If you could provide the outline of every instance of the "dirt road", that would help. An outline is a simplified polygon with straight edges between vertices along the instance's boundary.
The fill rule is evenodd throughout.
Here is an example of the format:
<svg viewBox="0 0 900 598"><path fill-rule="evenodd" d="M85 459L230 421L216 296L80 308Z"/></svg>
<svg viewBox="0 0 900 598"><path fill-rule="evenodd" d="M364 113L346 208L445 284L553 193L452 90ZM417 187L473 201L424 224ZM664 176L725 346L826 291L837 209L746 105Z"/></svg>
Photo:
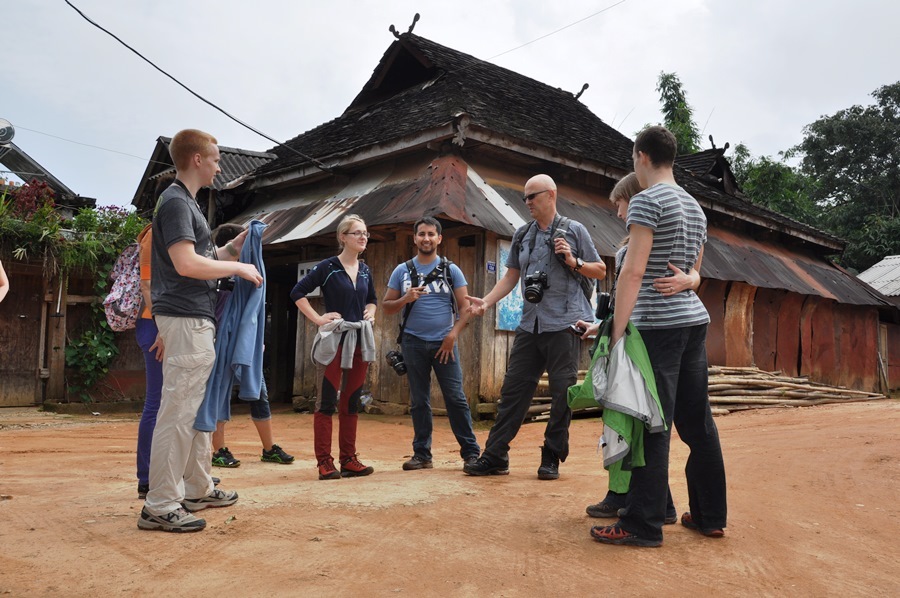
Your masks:
<svg viewBox="0 0 900 598"><path fill-rule="evenodd" d="M508 477L472 478L464 476L447 420L438 418L434 442L435 470L403 473L399 466L410 453L411 427L408 418L362 416L359 436L361 459L377 468L370 478L317 481L311 456L311 416L282 411L275 414L276 440L299 458L297 464L286 466L258 462L259 443L248 417L240 414L228 429L228 445L243 464L232 470L215 469L225 488L238 490L242 498L234 507L204 511L208 529L195 535L139 531L134 459L137 417L71 417L20 409L0 410L0 575L0 595L23 596L481 596L898 596L900 585L900 401L744 412L717 418L726 458L729 487L729 525L724 539L707 539L678 525L667 527L663 547L655 549L603 546L590 539L584 507L602 495L606 481L596 449L600 421L581 419L571 425L572 453L557 482L536 480L543 424L527 424L514 443ZM685 446L673 437L671 486L679 512L687 509L683 470ZM483 444L488 431L481 427L477 436Z"/></svg>

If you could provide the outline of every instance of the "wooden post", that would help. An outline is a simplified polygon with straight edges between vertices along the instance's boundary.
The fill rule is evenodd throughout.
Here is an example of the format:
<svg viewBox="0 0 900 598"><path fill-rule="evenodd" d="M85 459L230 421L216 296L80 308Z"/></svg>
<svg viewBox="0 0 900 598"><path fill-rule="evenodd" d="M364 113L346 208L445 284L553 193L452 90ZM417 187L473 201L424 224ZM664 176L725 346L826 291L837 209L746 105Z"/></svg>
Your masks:
<svg viewBox="0 0 900 598"><path fill-rule="evenodd" d="M48 344L47 359L49 374L46 396L47 400L61 401L65 399L65 362L67 295L67 280L61 273L55 281L56 293L56 302L49 305L50 313L48 320L48 327L47 338Z"/></svg>

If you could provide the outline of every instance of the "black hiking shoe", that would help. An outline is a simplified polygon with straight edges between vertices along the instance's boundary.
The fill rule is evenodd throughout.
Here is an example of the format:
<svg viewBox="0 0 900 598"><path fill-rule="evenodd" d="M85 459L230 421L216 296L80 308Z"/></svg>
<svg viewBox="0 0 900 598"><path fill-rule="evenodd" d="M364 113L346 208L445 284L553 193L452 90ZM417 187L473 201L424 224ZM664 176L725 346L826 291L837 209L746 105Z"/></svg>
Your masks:
<svg viewBox="0 0 900 598"><path fill-rule="evenodd" d="M542 455L541 464L537 471L538 479L545 480L554 480L559 478L559 459L557 455L546 446L541 447Z"/></svg>
<svg viewBox="0 0 900 598"><path fill-rule="evenodd" d="M472 463L466 462L463 469L467 475L476 476L499 475L509 475L508 463L497 465L492 462L489 458L482 456Z"/></svg>

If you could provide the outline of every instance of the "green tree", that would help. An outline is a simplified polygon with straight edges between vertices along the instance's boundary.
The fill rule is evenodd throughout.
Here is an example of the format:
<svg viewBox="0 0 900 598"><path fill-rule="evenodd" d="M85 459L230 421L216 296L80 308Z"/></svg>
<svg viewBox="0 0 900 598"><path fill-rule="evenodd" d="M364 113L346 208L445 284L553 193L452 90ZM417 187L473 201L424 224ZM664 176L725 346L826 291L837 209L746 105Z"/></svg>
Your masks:
<svg viewBox="0 0 900 598"><path fill-rule="evenodd" d="M760 205L804 223L816 226L818 209L811 197L810 190L813 184L811 180L798 170L780 160L776 160L768 156L753 157L745 144L739 143L735 148L730 160L732 169L738 184L745 195L752 203Z"/></svg>
<svg viewBox="0 0 900 598"><path fill-rule="evenodd" d="M805 175L817 182L810 190L812 199L822 208L821 221L826 228L849 241L842 262L845 266L860 269L868 268L886 255L900 254L900 159L900 82L878 88L872 95L877 103L867 106L856 105L821 118L804 128L804 140L789 151L788 155L802 156L800 167Z"/></svg>
<svg viewBox="0 0 900 598"><path fill-rule="evenodd" d="M676 73L669 73L661 72L658 81L656 90L660 93L661 110L663 114L664 124L675 136L678 143L678 155L695 153L700 151L700 134L696 124L693 119L693 110L688 103L682 84Z"/></svg>

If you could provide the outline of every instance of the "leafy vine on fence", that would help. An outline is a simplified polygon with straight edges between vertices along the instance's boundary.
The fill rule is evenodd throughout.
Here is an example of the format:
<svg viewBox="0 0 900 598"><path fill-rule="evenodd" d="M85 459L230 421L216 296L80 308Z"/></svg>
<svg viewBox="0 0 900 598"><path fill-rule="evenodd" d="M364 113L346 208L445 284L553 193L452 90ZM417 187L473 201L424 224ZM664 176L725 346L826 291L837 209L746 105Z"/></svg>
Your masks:
<svg viewBox="0 0 900 598"><path fill-rule="evenodd" d="M79 274L93 279L94 299L90 307L90 316L84 319L76 336L67 339L66 367L73 373L68 385L69 391L85 402L91 402L91 390L109 373L109 366L118 353L115 336L106 321L102 303L109 287L109 273L122 250L135 239L147 220L118 207L82 208L69 220L64 219L55 203L52 189L45 183L34 180L26 185L12 189L7 187L0 192L0 253L3 259L26 262L42 261L45 278L49 279L58 274L65 277L71 274Z"/></svg>

